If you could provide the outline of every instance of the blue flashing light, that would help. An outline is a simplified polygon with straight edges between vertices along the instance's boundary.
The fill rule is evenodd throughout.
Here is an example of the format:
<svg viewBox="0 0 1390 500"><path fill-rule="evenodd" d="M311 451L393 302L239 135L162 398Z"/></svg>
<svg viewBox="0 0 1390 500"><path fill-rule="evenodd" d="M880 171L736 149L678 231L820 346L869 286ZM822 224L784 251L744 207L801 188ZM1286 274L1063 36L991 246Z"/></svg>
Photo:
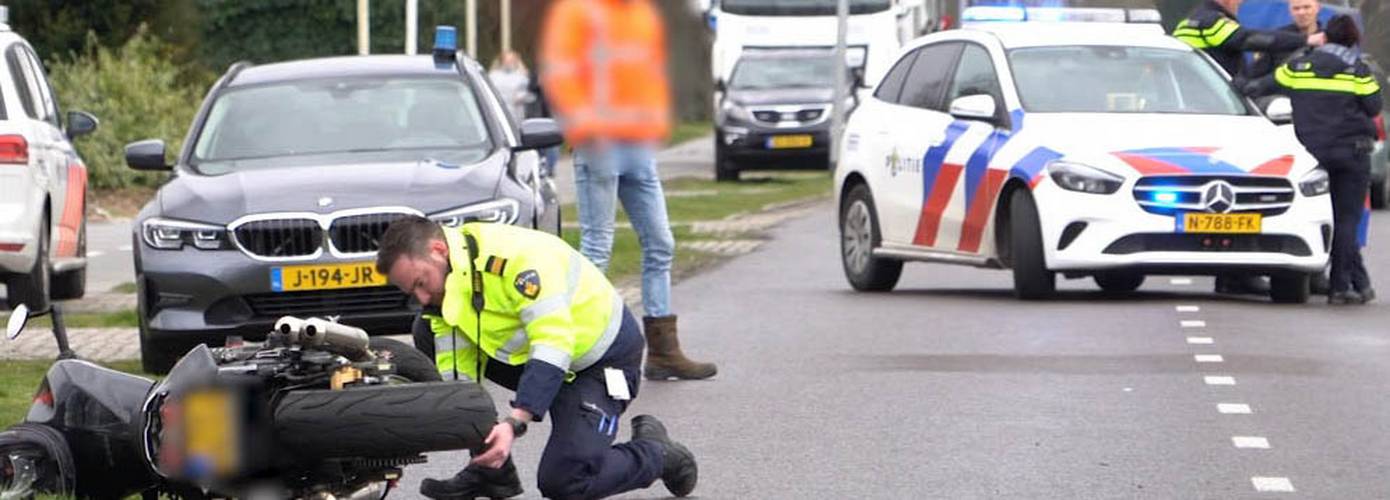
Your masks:
<svg viewBox="0 0 1390 500"><path fill-rule="evenodd" d="M1166 191L1152 193L1152 200L1156 202L1170 205L1176 203L1179 197L1178 193Z"/></svg>
<svg viewBox="0 0 1390 500"><path fill-rule="evenodd" d="M434 47L433 52L436 57L442 57L453 58L458 47L456 27L445 25L436 26Z"/></svg>
<svg viewBox="0 0 1390 500"><path fill-rule="evenodd" d="M1021 22L1028 20L1028 13L1026 9L1022 7L1002 6L974 6L966 9L962 14L961 18L963 22Z"/></svg>

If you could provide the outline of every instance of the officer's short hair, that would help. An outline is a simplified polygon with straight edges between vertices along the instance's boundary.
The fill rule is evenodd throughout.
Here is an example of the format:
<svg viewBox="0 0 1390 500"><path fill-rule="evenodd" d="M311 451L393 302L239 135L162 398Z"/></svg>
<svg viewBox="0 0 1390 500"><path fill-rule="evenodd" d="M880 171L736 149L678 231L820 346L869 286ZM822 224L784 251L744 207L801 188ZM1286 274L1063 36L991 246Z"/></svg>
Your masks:
<svg viewBox="0 0 1390 500"><path fill-rule="evenodd" d="M403 256L409 256L413 258L423 257L428 254L428 247L431 240L444 240L444 234L440 225L423 217L411 215L391 223L382 237L376 260L376 270L383 275L387 275L396 262Z"/></svg>
<svg viewBox="0 0 1390 500"><path fill-rule="evenodd" d="M1360 32L1354 20L1351 16L1344 14L1340 14L1331 18L1324 29L1327 38L1327 42L1348 47L1354 47L1359 43L1360 37Z"/></svg>

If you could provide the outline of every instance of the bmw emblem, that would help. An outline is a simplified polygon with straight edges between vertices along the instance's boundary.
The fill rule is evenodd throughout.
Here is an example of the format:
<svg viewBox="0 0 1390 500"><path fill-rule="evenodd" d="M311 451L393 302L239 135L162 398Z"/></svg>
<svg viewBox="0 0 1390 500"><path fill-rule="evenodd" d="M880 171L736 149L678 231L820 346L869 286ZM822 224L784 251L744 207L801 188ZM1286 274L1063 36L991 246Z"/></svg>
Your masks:
<svg viewBox="0 0 1390 500"><path fill-rule="evenodd" d="M331 206L334 202L333 198L327 196L318 198L318 207L326 207Z"/></svg>

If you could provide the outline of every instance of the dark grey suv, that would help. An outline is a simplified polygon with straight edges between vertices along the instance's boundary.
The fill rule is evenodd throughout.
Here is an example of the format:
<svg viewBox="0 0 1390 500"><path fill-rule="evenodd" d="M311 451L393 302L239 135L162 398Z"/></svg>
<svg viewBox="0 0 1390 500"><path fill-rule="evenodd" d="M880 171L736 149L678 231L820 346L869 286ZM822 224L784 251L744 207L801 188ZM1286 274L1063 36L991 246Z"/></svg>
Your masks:
<svg viewBox="0 0 1390 500"><path fill-rule="evenodd" d="M142 141L126 146L126 163L138 170L173 170L173 177L140 212L133 225L143 365L150 372L166 371L182 352L201 342L219 345L227 335L262 337L281 315L330 316L375 333L408 333L417 306L372 269L379 238L390 222L409 213L423 215L450 226L476 219L559 231L559 208L548 178L541 177L537 148L559 144L560 131L550 119L519 122L510 116L475 61L459 56L358 56L307 60L256 66L236 64L210 90L175 161L170 166L162 140Z"/></svg>

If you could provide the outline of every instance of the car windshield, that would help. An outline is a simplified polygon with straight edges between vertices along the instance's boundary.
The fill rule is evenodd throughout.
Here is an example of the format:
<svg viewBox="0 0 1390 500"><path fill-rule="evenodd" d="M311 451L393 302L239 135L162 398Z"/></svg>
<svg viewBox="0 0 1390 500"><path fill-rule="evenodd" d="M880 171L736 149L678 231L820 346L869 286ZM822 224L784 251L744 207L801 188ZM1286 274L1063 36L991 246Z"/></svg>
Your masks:
<svg viewBox="0 0 1390 500"><path fill-rule="evenodd" d="M303 158L367 154L371 161L410 161L432 159L454 163L475 163L491 150L490 134L471 88L455 78L387 78L383 77L289 82L229 90L215 101L194 146L192 163L206 173L256 167L274 158L277 165L304 163Z"/></svg>
<svg viewBox="0 0 1390 500"><path fill-rule="evenodd" d="M730 87L737 89L774 89L804 87L829 88L834 86L834 57L802 57L766 58L760 57L753 59L743 59L737 64L731 77Z"/></svg>
<svg viewBox="0 0 1390 500"><path fill-rule="evenodd" d="M722 0L720 9L727 13L745 15L774 16L818 15L836 15L838 0ZM889 9L891 5L890 0L850 0L850 14L865 14L885 11Z"/></svg>
<svg viewBox="0 0 1390 500"><path fill-rule="evenodd" d="M1028 112L1129 113L1176 113L1230 115L1244 115L1248 112L1241 99L1217 70L1194 51L1154 48L1099 46L1057 46L1013 49L1008 56L1023 107Z"/></svg>

